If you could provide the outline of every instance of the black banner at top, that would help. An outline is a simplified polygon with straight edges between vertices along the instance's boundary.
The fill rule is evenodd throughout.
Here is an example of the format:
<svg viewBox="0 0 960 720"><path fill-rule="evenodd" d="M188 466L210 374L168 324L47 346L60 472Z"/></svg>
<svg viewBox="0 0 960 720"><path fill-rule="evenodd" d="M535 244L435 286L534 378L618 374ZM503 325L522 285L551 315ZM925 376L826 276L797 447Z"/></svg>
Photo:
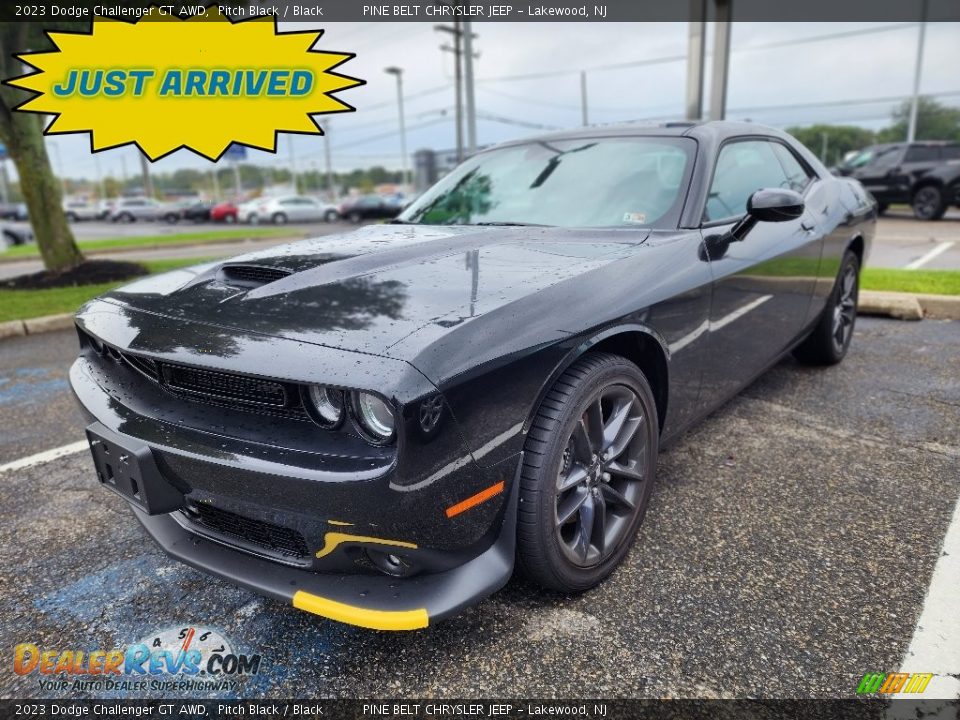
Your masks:
<svg viewBox="0 0 960 720"><path fill-rule="evenodd" d="M150 5L164 9L163 15L184 18L203 13L207 7L216 6L236 21L267 15L284 22L442 22L459 19L480 22L588 22L709 21L720 16L743 22L852 21L856 22L931 21L960 21L960 0L818 0L551 0L547 2L518 2L506 0L256 0L214 2L203 0L193 3L156 0L6 0L0 6L0 20L48 22L90 20L97 16L133 22L144 18Z"/></svg>

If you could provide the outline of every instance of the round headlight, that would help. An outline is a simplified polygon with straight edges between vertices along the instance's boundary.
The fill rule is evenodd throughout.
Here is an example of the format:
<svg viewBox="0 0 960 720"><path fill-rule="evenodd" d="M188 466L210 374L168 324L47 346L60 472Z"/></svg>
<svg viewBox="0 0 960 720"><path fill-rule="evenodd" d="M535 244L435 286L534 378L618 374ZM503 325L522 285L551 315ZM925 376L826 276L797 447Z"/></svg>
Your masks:
<svg viewBox="0 0 960 720"><path fill-rule="evenodd" d="M385 442L392 438L395 430L395 420L392 410L386 402L377 396L367 392L357 392L354 397L354 402L357 416L363 429L373 437L376 441Z"/></svg>
<svg viewBox="0 0 960 720"><path fill-rule="evenodd" d="M333 428L340 424L344 415L344 400L342 391L318 385L310 385L308 391L308 399L313 418L317 423L326 428Z"/></svg>

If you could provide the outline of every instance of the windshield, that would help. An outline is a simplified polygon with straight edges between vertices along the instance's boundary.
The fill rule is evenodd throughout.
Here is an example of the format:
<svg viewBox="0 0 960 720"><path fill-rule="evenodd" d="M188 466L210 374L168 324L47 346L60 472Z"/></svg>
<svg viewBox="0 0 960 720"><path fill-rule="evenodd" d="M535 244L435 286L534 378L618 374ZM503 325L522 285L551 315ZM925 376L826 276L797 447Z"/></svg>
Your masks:
<svg viewBox="0 0 960 720"><path fill-rule="evenodd" d="M464 162L427 191L400 216L400 222L436 225L467 224L543 225L569 227L597 227L676 226L696 144L687 138L637 137L612 137L538 141L487 151Z"/></svg>

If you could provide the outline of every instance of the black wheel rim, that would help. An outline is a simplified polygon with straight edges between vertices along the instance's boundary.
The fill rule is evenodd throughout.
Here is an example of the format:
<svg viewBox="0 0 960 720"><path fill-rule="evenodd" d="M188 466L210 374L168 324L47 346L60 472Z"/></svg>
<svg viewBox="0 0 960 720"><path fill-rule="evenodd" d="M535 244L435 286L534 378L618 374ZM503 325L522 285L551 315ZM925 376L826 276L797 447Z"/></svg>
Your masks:
<svg viewBox="0 0 960 720"><path fill-rule="evenodd" d="M916 194L914 198L914 209L917 215L923 218L927 218L931 217L935 214L939 200L939 192L934 188L928 187L926 188L921 188Z"/></svg>
<svg viewBox="0 0 960 720"><path fill-rule="evenodd" d="M835 348L839 353L845 350L852 334L856 314L857 294L857 275L855 267L848 265L845 269L841 278L837 301L833 313L832 337Z"/></svg>
<svg viewBox="0 0 960 720"><path fill-rule="evenodd" d="M614 384L601 389L592 397L575 425L565 448L557 478L554 520L556 537L567 560L579 567L593 567L612 555L628 535L637 514L641 509L649 462L648 427L640 399L632 389L624 385Z"/></svg>

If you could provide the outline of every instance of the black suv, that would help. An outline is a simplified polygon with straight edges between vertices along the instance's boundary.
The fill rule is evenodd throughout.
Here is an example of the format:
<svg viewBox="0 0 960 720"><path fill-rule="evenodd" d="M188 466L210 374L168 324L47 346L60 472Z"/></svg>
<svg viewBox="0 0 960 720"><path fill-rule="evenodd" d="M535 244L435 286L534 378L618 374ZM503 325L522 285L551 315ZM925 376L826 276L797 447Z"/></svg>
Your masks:
<svg viewBox="0 0 960 720"><path fill-rule="evenodd" d="M906 203L911 205L917 219L934 220L943 217L950 199L933 184L924 182L924 178L928 173L953 160L960 160L960 144L945 142L921 142L885 144L870 146L859 151L837 168L837 173L858 179L876 199L881 213L892 203Z"/></svg>

